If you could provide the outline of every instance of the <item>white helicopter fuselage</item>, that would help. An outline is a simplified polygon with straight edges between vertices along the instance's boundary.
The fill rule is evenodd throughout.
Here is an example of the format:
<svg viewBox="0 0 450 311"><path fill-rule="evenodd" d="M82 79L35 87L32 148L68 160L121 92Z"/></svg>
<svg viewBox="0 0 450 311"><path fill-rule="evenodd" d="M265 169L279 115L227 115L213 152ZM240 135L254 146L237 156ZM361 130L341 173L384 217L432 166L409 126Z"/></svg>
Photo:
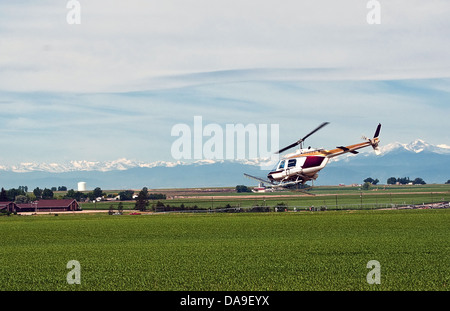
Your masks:
<svg viewBox="0 0 450 311"><path fill-rule="evenodd" d="M314 154L311 153L316 153L316 150L309 149L305 151L301 150L296 153L290 154L280 160L268 175L269 180L276 181L287 181L291 180L293 181L298 180L299 176L303 180L315 179L317 173L327 165L329 160L327 156Z"/></svg>

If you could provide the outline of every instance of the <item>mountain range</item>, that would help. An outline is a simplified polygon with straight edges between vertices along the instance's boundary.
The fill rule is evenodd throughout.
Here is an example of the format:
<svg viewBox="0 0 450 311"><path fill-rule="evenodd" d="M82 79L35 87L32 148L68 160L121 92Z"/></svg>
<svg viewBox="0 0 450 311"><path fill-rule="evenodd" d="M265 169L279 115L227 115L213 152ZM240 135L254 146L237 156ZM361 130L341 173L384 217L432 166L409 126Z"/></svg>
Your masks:
<svg viewBox="0 0 450 311"><path fill-rule="evenodd" d="M450 179L450 146L444 145L432 145L420 139L418 139L408 144L395 142L384 146L380 146L380 155L376 155L370 150L357 155L349 154L344 157L337 158L326 167L321 173L319 179L323 177L324 184L355 183L361 183L365 178L370 177L379 179L381 184L385 184L389 177L408 177L412 180L418 177L422 178L426 183L444 183Z"/></svg>
<svg viewBox="0 0 450 311"><path fill-rule="evenodd" d="M0 186L7 189L20 186L26 186L30 189L37 188L65 186L69 189L77 189L78 181L86 181L88 190L99 186L103 189L139 189L145 186L152 189L159 188L185 188L208 187L235 186L239 184L256 185L257 181L249 180L243 176L243 172L256 176L264 177L268 172L260 169L258 160L235 161L215 160L200 160L189 163L180 161L172 162L168 161L146 162L131 160L122 158L114 161L71 161L67 163L21 163L17 165L8 166L0 164ZM420 177L428 183L443 183L450 179L450 146L444 145L433 145L419 139L408 144L396 142L380 147L380 155L376 155L370 150L364 151L357 155L349 154L335 158L319 173L319 177L313 184L318 185L331 185L361 183L366 177L378 178L383 185L389 177L409 177L413 179Z"/></svg>

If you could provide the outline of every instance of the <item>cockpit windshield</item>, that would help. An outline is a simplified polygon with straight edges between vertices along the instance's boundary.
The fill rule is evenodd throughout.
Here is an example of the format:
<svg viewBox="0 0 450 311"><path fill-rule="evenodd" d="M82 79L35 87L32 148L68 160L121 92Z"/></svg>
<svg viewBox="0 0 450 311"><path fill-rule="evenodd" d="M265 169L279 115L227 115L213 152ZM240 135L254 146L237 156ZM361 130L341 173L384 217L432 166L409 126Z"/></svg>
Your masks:
<svg viewBox="0 0 450 311"><path fill-rule="evenodd" d="M278 161L272 168L270 171L272 172L276 171L280 163Z"/></svg>
<svg viewBox="0 0 450 311"><path fill-rule="evenodd" d="M286 161L284 160L279 161L274 167L273 167L271 171L284 170L286 163Z"/></svg>

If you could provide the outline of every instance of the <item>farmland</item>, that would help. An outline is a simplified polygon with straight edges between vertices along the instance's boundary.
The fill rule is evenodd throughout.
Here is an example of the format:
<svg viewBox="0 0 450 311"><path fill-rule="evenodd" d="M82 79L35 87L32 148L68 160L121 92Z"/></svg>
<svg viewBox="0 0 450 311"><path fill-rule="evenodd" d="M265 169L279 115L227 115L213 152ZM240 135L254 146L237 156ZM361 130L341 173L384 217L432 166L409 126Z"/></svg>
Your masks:
<svg viewBox="0 0 450 311"><path fill-rule="evenodd" d="M338 210L319 212L200 214L151 214L110 216L105 213L0 217L0 285L3 290L131 290L135 291L184 290L289 290L448 290L450 278L449 243L450 209L417 209L413 210ZM81 266L81 284L68 284L65 277L70 270L65 266L69 260L78 260ZM369 270L366 266L370 260L377 260L381 266L381 284L367 284L366 277Z"/></svg>
<svg viewBox="0 0 450 311"><path fill-rule="evenodd" d="M301 192L289 191L283 191L260 193L236 193L233 188L207 189L169 189L165 190L155 189L150 192L160 192L167 195L167 200L161 200L162 204L179 207L182 205L188 207L196 206L200 209L219 209L227 206L248 208L254 206L266 206L273 207L281 203L289 209L306 210L313 206L318 208L325 207L329 210L364 209L372 209L421 204L425 203L450 201L450 184L444 185L385 186L376 186L369 190L363 190L359 187L322 186L313 188L308 195ZM86 210L103 209L108 209L111 205L117 209L118 202L81 203L81 207ZM124 201L124 209L134 209L134 202ZM150 208L157 202L150 201Z"/></svg>

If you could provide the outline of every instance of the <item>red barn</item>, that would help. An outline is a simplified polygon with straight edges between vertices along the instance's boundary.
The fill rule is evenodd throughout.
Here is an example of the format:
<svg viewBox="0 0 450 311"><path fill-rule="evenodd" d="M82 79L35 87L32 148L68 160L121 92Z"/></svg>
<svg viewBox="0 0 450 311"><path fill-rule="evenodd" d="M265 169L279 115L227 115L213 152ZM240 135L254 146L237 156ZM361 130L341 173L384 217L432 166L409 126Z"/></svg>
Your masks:
<svg viewBox="0 0 450 311"><path fill-rule="evenodd" d="M81 209L78 203L75 199L63 199L59 200L42 200L36 201L31 203L17 204L13 202L0 202L0 210L5 209L10 212L45 212L75 211L81 210Z"/></svg>
<svg viewBox="0 0 450 311"><path fill-rule="evenodd" d="M14 202L0 202L0 211L13 212L15 211L17 206L16 205Z"/></svg>

